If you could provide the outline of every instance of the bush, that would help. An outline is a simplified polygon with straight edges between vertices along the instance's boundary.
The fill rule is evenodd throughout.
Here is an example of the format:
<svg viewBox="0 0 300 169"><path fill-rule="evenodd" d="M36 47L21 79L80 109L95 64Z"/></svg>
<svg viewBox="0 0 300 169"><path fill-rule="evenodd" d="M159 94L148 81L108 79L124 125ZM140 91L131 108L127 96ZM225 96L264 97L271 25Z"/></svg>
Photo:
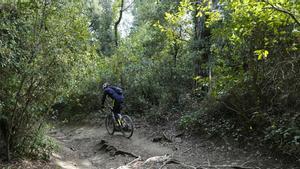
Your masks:
<svg viewBox="0 0 300 169"><path fill-rule="evenodd" d="M51 137L47 136L47 131L49 130L49 126L47 125L43 125L41 124L36 130L31 132L23 138L23 140L18 143L16 147L16 153L20 156L26 156L35 159L50 160L50 156L53 151L58 150L58 146L55 142Z"/></svg>
<svg viewBox="0 0 300 169"><path fill-rule="evenodd" d="M258 142L260 146L267 147L278 152L296 155L300 153L299 148L300 138L299 113L295 113L295 110L287 110L279 115L278 113L274 114L274 112L266 112L259 108L253 109L253 105L257 105L257 104L251 92L245 93L239 93L230 94L222 98L218 101L204 100L196 107L187 111L184 116L181 117L180 126L191 131L205 133L210 136L224 137L223 136L231 137L240 143L249 143Z"/></svg>

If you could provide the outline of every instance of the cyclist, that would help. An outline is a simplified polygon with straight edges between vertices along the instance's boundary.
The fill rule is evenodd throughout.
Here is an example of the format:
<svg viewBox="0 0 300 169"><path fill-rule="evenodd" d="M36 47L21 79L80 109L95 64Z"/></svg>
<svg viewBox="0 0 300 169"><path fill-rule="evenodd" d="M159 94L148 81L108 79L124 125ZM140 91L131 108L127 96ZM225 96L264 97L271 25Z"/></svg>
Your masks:
<svg viewBox="0 0 300 169"><path fill-rule="evenodd" d="M103 94L101 108L104 108L104 104L106 99L106 96L108 96L112 99L114 100L113 106L113 110L116 121L118 120L118 114L120 114L121 113L122 105L124 101L124 98L122 89L118 87L110 85L109 83L104 83L102 87L103 91L104 91Z"/></svg>

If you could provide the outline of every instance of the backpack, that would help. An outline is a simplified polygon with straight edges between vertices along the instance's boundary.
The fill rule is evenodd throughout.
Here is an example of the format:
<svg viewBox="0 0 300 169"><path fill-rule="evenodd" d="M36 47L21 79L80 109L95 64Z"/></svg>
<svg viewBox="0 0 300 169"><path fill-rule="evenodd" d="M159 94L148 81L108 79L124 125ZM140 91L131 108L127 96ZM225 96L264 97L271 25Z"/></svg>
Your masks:
<svg viewBox="0 0 300 169"><path fill-rule="evenodd" d="M122 95L123 95L123 90L121 88L117 87L113 87L115 86L111 87L117 94Z"/></svg>

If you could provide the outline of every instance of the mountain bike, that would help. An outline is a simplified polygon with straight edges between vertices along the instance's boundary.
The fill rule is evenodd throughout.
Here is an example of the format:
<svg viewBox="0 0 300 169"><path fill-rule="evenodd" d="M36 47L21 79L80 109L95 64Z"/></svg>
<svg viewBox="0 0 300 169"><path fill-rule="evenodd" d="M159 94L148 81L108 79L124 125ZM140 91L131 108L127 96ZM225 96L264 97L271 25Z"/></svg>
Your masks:
<svg viewBox="0 0 300 169"><path fill-rule="evenodd" d="M116 120L113 112L113 108L110 106L107 107L110 109L110 110L108 114L106 115L105 122L106 129L111 136L112 134L113 136L114 132L118 131L122 132L123 135L127 138L129 138L133 135L134 127L132 119L128 115L118 114L118 119Z"/></svg>

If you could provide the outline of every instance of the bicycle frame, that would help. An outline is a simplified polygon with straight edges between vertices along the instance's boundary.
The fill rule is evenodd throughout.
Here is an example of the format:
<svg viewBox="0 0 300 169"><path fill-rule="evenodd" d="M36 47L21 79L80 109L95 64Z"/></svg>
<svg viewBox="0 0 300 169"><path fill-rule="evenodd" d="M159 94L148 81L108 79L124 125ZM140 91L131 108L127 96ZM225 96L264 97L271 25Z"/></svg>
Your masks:
<svg viewBox="0 0 300 169"><path fill-rule="evenodd" d="M132 135L134 130L134 126L132 120L128 115L124 115L120 112L119 114L118 112L118 118L117 120L113 111L113 107L107 104L106 108L107 107L110 111L110 114L107 113L107 111L105 111L107 115L106 117L106 121L105 123L109 134L113 135L114 132L119 130L120 131L121 131L126 138L130 138ZM112 131L110 131L108 126L107 126L109 119L113 120L111 121L113 126Z"/></svg>
<svg viewBox="0 0 300 169"><path fill-rule="evenodd" d="M121 127L122 125L122 120L121 122L122 116L122 115L123 114L119 113L118 114L119 117L117 121L116 119L113 111L113 107L111 105L107 104L106 104L107 106L110 110L110 112L115 123L116 121Z"/></svg>

